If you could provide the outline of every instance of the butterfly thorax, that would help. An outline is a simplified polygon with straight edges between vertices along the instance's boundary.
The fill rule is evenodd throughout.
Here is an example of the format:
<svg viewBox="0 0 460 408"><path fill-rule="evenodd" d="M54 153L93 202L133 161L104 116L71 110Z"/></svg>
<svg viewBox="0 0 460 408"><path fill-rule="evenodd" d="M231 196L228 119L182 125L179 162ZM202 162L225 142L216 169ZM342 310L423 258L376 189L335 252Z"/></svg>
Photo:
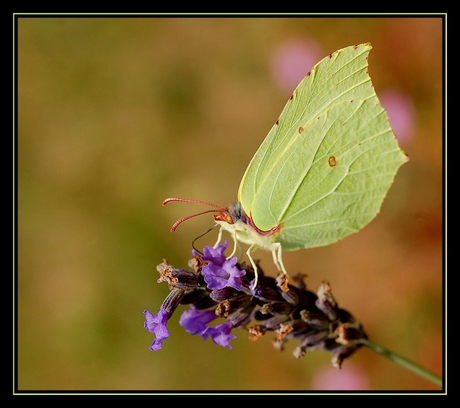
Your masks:
<svg viewBox="0 0 460 408"><path fill-rule="evenodd" d="M238 241L250 245L255 245L260 248L269 251L273 251L279 244L275 244L277 235L280 231L281 227L280 224L268 231L263 231L257 228L251 217L246 214L240 202L237 202L213 217L218 225L220 225L222 229L228 231Z"/></svg>

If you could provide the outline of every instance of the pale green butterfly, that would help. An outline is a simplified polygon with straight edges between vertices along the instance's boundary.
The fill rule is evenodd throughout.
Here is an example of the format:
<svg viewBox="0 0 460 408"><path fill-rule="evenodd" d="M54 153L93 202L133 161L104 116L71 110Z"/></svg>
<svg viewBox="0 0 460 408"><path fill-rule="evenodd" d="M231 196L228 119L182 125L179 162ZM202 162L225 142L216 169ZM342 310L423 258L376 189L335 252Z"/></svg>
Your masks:
<svg viewBox="0 0 460 408"><path fill-rule="evenodd" d="M237 203L225 208L202 201L174 198L164 200L163 205L172 201L193 202L209 205L216 208L180 219L172 226L171 232L186 219L209 212L219 212L213 218L220 227L217 244L221 239L223 229L232 235L235 245L230 257L234 255L238 241L250 245L246 253L255 272L254 289L257 283L257 267L250 253L259 248L272 252L274 263L280 271L287 275L282 259L282 250L294 250L328 245L360 230L376 216L399 167L409 159L400 148L389 123L388 117L377 96L368 73L368 55L372 47L369 42L341 49L326 57L314 66L293 92L282 112L249 164L239 186Z"/></svg>

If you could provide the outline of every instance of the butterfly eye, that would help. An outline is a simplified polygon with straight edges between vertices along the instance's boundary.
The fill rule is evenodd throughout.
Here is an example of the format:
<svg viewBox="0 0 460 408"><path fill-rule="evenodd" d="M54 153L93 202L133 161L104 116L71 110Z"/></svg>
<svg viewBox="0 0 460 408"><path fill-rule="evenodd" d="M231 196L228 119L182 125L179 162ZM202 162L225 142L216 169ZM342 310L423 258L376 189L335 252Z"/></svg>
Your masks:
<svg viewBox="0 0 460 408"><path fill-rule="evenodd" d="M228 210L224 210L226 211L221 211L219 214L215 215L214 216L214 220L217 221L225 222L229 224L234 224L234 220L232 216Z"/></svg>

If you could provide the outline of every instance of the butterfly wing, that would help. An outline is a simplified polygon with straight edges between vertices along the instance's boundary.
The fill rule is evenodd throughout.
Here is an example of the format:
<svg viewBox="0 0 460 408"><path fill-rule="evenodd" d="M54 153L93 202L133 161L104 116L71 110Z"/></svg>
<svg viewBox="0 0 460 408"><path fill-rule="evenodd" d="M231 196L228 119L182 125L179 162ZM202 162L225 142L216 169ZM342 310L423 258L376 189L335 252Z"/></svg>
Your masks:
<svg viewBox="0 0 460 408"><path fill-rule="evenodd" d="M326 245L337 241L362 228L375 217L398 169L408 159L399 147L388 121L387 114L380 104L367 71L368 67L367 60L371 46L367 43L342 49L321 60L300 83L287 103L280 116L251 161L241 181L238 197L245 211L260 230L270 230L280 223L282 229L276 240L282 244L283 249L294 249Z"/></svg>

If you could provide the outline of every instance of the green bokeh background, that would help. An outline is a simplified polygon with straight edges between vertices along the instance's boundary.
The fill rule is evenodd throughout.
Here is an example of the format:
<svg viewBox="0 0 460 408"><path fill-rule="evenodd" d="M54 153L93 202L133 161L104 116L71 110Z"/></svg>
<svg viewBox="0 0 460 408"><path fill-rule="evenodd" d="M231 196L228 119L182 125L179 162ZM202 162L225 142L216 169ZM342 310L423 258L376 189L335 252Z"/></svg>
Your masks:
<svg viewBox="0 0 460 408"><path fill-rule="evenodd" d="M370 71L377 93L394 88L409 96L415 106L415 126L412 139L401 145L411 158L400 170L378 217L359 233L328 247L286 253L283 258L288 271L307 273L309 289L315 290L324 279L329 281L339 306L350 311L363 323L371 339L441 375L443 359L442 296L442 92L443 30L441 18L86 18L18 18L18 276L17 387L24 390L311 390L316 374L330 368L330 355L319 351L296 360L291 353L297 343L278 353L271 345L272 333L251 343L246 332L239 329L231 351L185 333L178 323L181 309L169 321L171 336L155 354L148 349L154 337L143 328L144 308L155 314L168 291L166 283L158 284L156 266L164 258L177 267L186 267L192 240L213 224L210 215L187 221L173 235L168 230L175 220L204 208L182 203L161 207L162 199L171 196L197 198L225 206L235 201L238 185L246 166L281 111L291 93L279 90L269 73L269 64L276 50L291 39L315 40L327 54L354 43L371 42ZM353 369L362 372L371 390L436 390L436 386L365 348L344 362L340 376ZM270 254L256 253L267 271L273 268ZM215 232L200 240L199 246L215 242Z"/></svg>

